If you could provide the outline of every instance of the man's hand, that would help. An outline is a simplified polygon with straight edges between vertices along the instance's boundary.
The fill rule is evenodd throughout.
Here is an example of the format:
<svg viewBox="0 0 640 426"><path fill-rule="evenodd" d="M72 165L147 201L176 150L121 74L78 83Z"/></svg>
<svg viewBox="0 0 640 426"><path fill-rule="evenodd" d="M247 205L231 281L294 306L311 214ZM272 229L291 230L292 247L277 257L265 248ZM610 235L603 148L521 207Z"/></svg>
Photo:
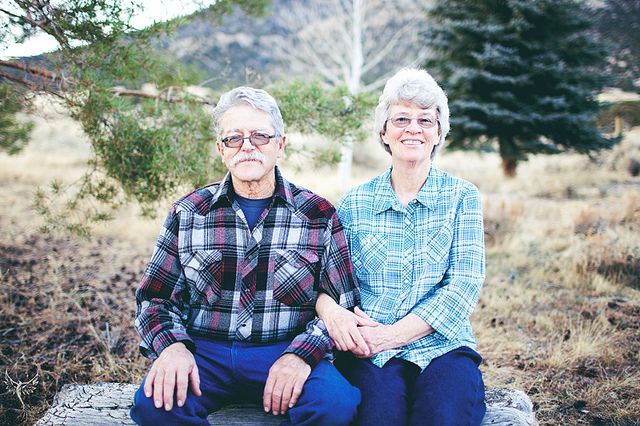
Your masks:
<svg viewBox="0 0 640 426"><path fill-rule="evenodd" d="M290 353L282 355L271 367L265 386L263 397L263 405L266 413L272 411L274 415L283 414L290 408L296 404L305 383L311 371L311 367L300 357Z"/></svg>
<svg viewBox="0 0 640 426"><path fill-rule="evenodd" d="M186 399L187 391L187 384L191 383L191 389L196 396L201 396L199 373L193 354L189 351L183 343L179 342L171 345L164 349L159 356L154 362L147 376L144 387L144 392L147 398L153 396L155 408L164 407L166 411L170 411L173 407L173 403L174 389L176 392L177 406L182 407Z"/></svg>
<svg viewBox="0 0 640 426"><path fill-rule="evenodd" d="M360 326L369 326L374 327L379 324L365 316L355 314L337 304L330 296L323 293L319 295L316 305L317 314L323 321L337 349L343 351L350 351L360 357L366 357L370 356L369 349L361 335L358 328Z"/></svg>

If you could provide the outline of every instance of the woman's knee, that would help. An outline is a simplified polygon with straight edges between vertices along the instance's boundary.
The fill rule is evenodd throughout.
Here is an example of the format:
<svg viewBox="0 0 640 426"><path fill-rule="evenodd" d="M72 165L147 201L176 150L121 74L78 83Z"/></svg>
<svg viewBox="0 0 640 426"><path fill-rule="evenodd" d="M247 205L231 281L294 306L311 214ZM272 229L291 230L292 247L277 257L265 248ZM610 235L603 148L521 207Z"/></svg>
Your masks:
<svg viewBox="0 0 640 426"><path fill-rule="evenodd" d="M430 424L480 424L486 410L485 405L484 383L478 365L481 359L476 352L468 348L460 348L444 355L433 362L421 373L415 383L412 416L412 424L425 424L423 419L429 419Z"/></svg>

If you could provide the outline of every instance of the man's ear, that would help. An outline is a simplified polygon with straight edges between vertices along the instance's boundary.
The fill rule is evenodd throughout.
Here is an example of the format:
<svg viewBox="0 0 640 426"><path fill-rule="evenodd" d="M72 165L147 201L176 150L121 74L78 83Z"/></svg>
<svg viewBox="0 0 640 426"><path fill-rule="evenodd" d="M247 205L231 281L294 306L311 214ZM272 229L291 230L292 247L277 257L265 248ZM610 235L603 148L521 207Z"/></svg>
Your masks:
<svg viewBox="0 0 640 426"><path fill-rule="evenodd" d="M278 153L277 157L278 159L282 157L284 151L284 147L286 142L286 136L283 135L277 143L278 143Z"/></svg>
<svg viewBox="0 0 640 426"><path fill-rule="evenodd" d="M223 154L223 150L222 143L219 141L216 142L216 146L218 153L222 156Z"/></svg>

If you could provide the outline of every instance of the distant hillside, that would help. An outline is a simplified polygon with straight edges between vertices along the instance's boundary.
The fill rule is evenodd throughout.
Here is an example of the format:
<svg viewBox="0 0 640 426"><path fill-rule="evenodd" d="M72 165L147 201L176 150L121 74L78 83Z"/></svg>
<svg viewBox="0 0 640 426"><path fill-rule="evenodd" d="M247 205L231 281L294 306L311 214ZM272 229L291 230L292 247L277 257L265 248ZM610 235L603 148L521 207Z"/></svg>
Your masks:
<svg viewBox="0 0 640 426"><path fill-rule="evenodd" d="M297 77L312 78L321 76L320 68L329 68L336 82L343 83L348 79L352 49L351 43L352 33L351 22L344 10L337 10L334 2L323 0L271 0L267 13L259 19L248 15L238 8L222 18L206 13L197 14L187 23L155 44L159 52L197 69L204 75L201 85L216 89L241 84L265 85L275 81ZM419 39L423 9L431 0L370 0L362 4L367 5L363 20L363 52L364 60L360 82L365 85L375 81L401 66L421 64L422 49ZM47 68L54 53L23 59L28 64ZM314 57L313 66L293 59ZM371 65L365 61L380 55ZM394 46L387 45L391 39ZM331 34L325 37L317 34Z"/></svg>
<svg viewBox="0 0 640 426"><path fill-rule="evenodd" d="M331 72L344 82L345 65L335 58L343 58L351 49L349 40L352 36L351 22L344 11L336 9L335 3L324 0L272 0L267 14L260 18L249 17L239 9L220 20L206 15L197 17L179 29L169 38L162 40L161 47L184 63L196 66L206 77L206 85L210 87L228 86L239 83L268 83L276 80L298 76L309 78L321 75L320 71L308 65L289 64L289 59L297 55L304 57L315 56L321 66L333 67ZM363 52L364 58L362 83L368 84L400 66L421 64L423 55L419 36L424 10L431 0L370 0L363 3ZM382 51L382 61L367 65L366 61ZM390 40L395 41L392 49L387 46ZM330 36L317 36L328 32Z"/></svg>
<svg viewBox="0 0 640 426"><path fill-rule="evenodd" d="M275 39L282 40L292 36L292 32L283 26L282 20L278 18L280 10L290 7L294 0L273 0L266 16L256 19L238 10L220 20L212 16L198 17L180 28L169 38L162 40L161 47L184 63L195 66L207 76L206 86L213 87L243 83L272 82L282 75L287 75L283 59L274 56L271 46Z"/></svg>

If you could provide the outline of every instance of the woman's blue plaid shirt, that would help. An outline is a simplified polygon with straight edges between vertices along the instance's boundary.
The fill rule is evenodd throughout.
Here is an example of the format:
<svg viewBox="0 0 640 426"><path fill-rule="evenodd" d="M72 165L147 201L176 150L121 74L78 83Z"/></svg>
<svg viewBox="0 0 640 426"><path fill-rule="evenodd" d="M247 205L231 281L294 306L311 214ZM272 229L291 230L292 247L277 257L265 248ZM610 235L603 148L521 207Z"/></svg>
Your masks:
<svg viewBox="0 0 640 426"><path fill-rule="evenodd" d="M356 273L363 310L375 320L385 324L393 324L411 312L416 314L435 330L429 335L400 348L379 353L371 359L377 366L382 366L393 357L402 358L424 368L435 358L461 346L475 347L475 340L469 318L477 303L485 275L485 263L482 206L479 192L473 184L450 175L432 166L426 182L415 199L405 208L398 200L391 186L390 170L347 193L337 208L338 215L344 228Z"/></svg>

